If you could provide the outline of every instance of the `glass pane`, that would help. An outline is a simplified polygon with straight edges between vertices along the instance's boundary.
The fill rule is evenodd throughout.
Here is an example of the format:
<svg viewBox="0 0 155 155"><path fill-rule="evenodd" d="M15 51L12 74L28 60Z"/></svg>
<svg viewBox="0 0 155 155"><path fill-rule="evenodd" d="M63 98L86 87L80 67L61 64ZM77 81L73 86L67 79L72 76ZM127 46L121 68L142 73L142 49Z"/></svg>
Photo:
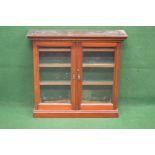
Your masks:
<svg viewBox="0 0 155 155"><path fill-rule="evenodd" d="M41 102L44 103L70 103L70 86L41 86Z"/></svg>
<svg viewBox="0 0 155 155"><path fill-rule="evenodd" d="M71 93L70 70L70 65L65 65L71 63L71 52L70 48L54 48L50 47L52 48L40 48L39 51L39 55L40 75L40 90L41 102L44 103L71 103L70 97L71 99Z"/></svg>
<svg viewBox="0 0 155 155"><path fill-rule="evenodd" d="M113 79L113 68L83 68L83 81L98 81L96 82L101 81L112 81Z"/></svg>
<svg viewBox="0 0 155 155"><path fill-rule="evenodd" d="M112 48L85 48L83 54L83 69L82 80L83 78L82 85L82 103L91 104L91 103L102 104L112 103L112 95L113 85L114 65L114 49Z"/></svg>
<svg viewBox="0 0 155 155"><path fill-rule="evenodd" d="M40 52L40 64L45 63L70 63L70 52Z"/></svg>
<svg viewBox="0 0 155 155"><path fill-rule="evenodd" d="M57 81L69 81L70 83L70 68L41 68L40 71L40 81L54 81L52 82Z"/></svg>
<svg viewBox="0 0 155 155"><path fill-rule="evenodd" d="M104 103L102 104L107 103L111 103L112 101L112 86L83 86L82 95L82 103L102 103L100 104Z"/></svg>
<svg viewBox="0 0 155 155"><path fill-rule="evenodd" d="M90 63L94 64L97 63L114 63L114 52L84 52L84 63L87 63L85 64Z"/></svg>

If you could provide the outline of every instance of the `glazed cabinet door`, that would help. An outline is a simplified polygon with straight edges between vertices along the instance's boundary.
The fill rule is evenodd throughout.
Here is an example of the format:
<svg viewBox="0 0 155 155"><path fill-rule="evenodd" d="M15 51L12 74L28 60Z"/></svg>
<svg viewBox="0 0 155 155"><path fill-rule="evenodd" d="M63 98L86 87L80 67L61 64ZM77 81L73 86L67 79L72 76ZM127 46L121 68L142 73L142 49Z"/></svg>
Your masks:
<svg viewBox="0 0 155 155"><path fill-rule="evenodd" d="M75 71L75 52L76 52L74 44L70 42L61 42L43 41L39 41L35 42L34 40L34 71L35 101L36 109L45 110L70 110L74 108L75 104L75 84L76 86Z"/></svg>
<svg viewBox="0 0 155 155"><path fill-rule="evenodd" d="M101 43L103 42L97 43L81 42L81 45L79 45L79 57L81 57L80 61L78 64L78 87L79 97L80 95L79 104L79 109L84 110L111 110L116 108L117 103L117 79L116 79L118 72L118 59L116 59L118 48L118 44L116 43Z"/></svg>

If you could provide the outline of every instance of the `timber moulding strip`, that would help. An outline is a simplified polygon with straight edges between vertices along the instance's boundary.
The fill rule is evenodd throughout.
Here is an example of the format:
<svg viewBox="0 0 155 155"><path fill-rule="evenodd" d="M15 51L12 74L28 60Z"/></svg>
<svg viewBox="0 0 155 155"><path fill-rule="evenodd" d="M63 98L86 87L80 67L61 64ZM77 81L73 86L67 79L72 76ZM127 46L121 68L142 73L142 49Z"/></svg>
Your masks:
<svg viewBox="0 0 155 155"><path fill-rule="evenodd" d="M60 111L56 110L34 110L33 117L38 118L42 117L43 118L117 118L119 116L118 111L119 110L58 110Z"/></svg>

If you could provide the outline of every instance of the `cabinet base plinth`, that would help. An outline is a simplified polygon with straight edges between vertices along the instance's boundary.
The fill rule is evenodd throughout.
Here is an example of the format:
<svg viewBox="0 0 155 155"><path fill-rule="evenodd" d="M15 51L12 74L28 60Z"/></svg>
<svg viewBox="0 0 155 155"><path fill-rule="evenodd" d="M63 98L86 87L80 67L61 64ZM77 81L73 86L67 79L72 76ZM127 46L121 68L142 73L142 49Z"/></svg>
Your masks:
<svg viewBox="0 0 155 155"><path fill-rule="evenodd" d="M62 110L57 111L59 110L34 110L33 117L36 118L118 118L119 116L118 110L66 110L68 111Z"/></svg>

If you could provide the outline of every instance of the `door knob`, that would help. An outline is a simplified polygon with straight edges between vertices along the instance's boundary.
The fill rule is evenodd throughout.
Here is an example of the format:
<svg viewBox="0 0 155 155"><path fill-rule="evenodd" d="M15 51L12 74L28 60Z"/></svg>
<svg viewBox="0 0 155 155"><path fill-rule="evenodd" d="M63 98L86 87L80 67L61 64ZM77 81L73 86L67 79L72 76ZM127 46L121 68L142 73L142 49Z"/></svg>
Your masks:
<svg viewBox="0 0 155 155"><path fill-rule="evenodd" d="M75 73L72 74L72 79L75 80L76 78Z"/></svg>
<svg viewBox="0 0 155 155"><path fill-rule="evenodd" d="M80 71L78 68L77 71L78 75L77 73L77 79L80 80L81 80Z"/></svg>
<svg viewBox="0 0 155 155"><path fill-rule="evenodd" d="M78 74L78 80L82 79L80 78L80 74Z"/></svg>

